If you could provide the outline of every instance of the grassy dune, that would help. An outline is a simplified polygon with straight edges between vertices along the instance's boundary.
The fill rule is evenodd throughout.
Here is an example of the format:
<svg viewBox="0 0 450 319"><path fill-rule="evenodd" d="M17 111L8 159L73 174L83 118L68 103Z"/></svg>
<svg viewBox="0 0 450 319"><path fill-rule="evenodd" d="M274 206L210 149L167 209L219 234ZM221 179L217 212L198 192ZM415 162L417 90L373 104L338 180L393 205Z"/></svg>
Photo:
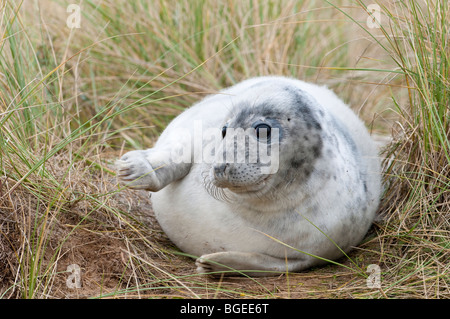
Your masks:
<svg viewBox="0 0 450 319"><path fill-rule="evenodd" d="M67 23L77 25L76 12L66 12L71 1L56 0L22 1L0 0L0 298L62 298L66 297L143 298L317 298L450 298L450 292L450 127L449 112L450 94L449 37L450 3L444 0L412 1L317 1L205 1L193 0L81 1L79 28L69 28ZM386 187L377 221L362 244L338 264L272 278L213 279L195 275L193 261L177 251L166 237L153 217L147 193L120 188L111 163L127 150L150 147L169 121L187 107L204 96L249 77L269 74L285 75L328 85L358 113L372 133L388 143L382 150ZM381 267L381 289L368 288L366 268L371 263ZM69 288L67 282L74 273L66 270L72 263L80 266L81 288ZM378 4L380 23L375 29L367 13L370 4Z"/></svg>

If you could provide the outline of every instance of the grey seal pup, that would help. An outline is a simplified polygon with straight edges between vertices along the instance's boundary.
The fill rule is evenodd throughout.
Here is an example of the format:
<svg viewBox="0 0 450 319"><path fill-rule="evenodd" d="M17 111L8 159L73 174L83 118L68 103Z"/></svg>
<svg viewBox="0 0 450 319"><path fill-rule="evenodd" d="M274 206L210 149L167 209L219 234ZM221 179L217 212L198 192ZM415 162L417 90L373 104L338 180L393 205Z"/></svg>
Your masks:
<svg viewBox="0 0 450 319"><path fill-rule="evenodd" d="M167 235L181 250L196 257L197 273L225 271L232 274L243 273L254 276L271 275L282 272L295 272L339 258L361 242L373 221L379 204L381 189L380 164L376 146L361 120L330 90L325 87L285 77L271 76L252 78L209 96L186 110L172 121L163 132L152 149L129 151L116 162L119 178L131 188L149 190L156 218Z"/></svg>

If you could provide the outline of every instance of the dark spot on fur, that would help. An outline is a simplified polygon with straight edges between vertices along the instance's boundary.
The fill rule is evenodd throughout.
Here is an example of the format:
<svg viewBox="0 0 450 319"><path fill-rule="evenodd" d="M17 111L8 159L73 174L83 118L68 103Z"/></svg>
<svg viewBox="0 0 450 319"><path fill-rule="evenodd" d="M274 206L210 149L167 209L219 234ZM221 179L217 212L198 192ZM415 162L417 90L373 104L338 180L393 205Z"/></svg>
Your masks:
<svg viewBox="0 0 450 319"><path fill-rule="evenodd" d="M294 158L291 162L291 164L292 168L297 169L299 168L303 165L304 161L305 160L301 159Z"/></svg>
<svg viewBox="0 0 450 319"><path fill-rule="evenodd" d="M320 146L322 145L314 145L312 148L313 153L315 158L318 158L320 156L322 147Z"/></svg>

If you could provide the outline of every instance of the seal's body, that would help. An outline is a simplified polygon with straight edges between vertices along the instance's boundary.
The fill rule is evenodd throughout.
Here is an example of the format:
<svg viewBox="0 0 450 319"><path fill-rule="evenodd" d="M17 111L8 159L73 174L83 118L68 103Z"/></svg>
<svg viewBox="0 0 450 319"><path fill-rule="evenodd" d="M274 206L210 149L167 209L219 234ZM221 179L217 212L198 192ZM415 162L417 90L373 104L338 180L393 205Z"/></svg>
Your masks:
<svg viewBox="0 0 450 319"><path fill-rule="evenodd" d="M230 269L253 275L264 275L287 271L297 271L338 258L362 240L375 217L381 191L380 168L376 147L363 124L351 110L327 88L284 77L260 77L247 80L206 98L181 114L171 122L152 149L127 153L118 162L119 177L131 187L153 191L152 202L157 219L168 236L181 250L197 257L197 271L202 273ZM278 151L276 165L263 173L261 160L251 163L218 162L216 157L225 151L225 142L208 150L216 155L211 162L195 160L187 161L174 160L174 150L180 143L180 129L184 129L185 135L194 135L199 120L203 131L216 127L223 142L231 128L242 128L255 135L255 139L272 147L273 154L276 146ZM211 146L211 141L204 137L202 146ZM277 129L277 138L272 134Z"/></svg>

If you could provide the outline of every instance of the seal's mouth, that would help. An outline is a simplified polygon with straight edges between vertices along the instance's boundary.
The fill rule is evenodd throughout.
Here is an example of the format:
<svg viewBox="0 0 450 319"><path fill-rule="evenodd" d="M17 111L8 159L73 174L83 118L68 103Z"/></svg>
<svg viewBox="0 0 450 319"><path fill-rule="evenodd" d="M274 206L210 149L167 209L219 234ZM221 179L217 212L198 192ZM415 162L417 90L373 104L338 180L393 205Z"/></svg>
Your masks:
<svg viewBox="0 0 450 319"><path fill-rule="evenodd" d="M216 187L224 189L227 189L232 192L235 193L239 194L244 193L253 193L260 192L267 184L267 182L271 176L267 175L258 181L250 184L243 184L237 185L230 182L226 180L222 180L212 179L212 184Z"/></svg>
<svg viewBox="0 0 450 319"><path fill-rule="evenodd" d="M209 171L203 171L203 184L207 192L214 198L220 201L229 202L236 202L236 196L241 197L257 197L259 198L265 194L271 187L271 175L260 175L260 178L256 181L246 184L241 184L237 185L232 183L227 179L220 179L215 178L210 169Z"/></svg>

